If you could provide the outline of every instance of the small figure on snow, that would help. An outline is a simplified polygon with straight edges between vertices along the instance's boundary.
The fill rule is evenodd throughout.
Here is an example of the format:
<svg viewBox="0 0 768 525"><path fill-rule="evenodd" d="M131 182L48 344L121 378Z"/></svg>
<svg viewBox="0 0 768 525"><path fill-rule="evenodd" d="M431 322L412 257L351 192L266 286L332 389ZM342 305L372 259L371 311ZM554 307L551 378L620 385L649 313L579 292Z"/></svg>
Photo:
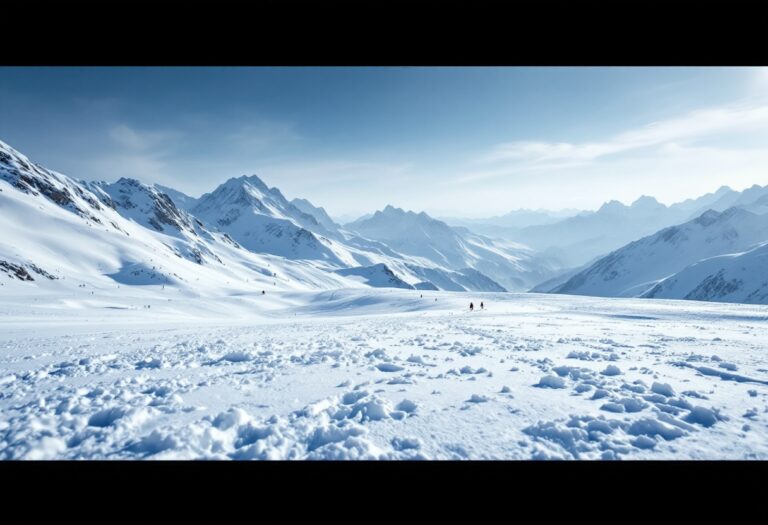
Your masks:
<svg viewBox="0 0 768 525"><path fill-rule="evenodd" d="M472 311L473 311L474 307L473 303L471 301L469 305L469 310Z"/></svg>
<svg viewBox="0 0 768 525"><path fill-rule="evenodd" d="M262 290L262 295L265 295L265 290Z"/></svg>
<svg viewBox="0 0 768 525"><path fill-rule="evenodd" d="M482 301L481 300L480 307L482 311L484 309L484 305Z"/></svg>

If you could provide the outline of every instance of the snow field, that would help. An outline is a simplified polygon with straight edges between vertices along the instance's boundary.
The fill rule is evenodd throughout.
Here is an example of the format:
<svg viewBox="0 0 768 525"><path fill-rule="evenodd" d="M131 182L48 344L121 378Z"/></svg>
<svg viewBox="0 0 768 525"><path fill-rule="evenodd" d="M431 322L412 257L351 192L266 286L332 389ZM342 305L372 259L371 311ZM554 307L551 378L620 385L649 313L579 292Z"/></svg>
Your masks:
<svg viewBox="0 0 768 525"><path fill-rule="evenodd" d="M127 322L111 316L104 326L84 322L115 313L92 305L67 312L67 323L31 323L20 305L10 311L2 302L0 358L0 458L9 459L595 459L768 459L768 370L765 366L766 307L665 301L520 294L482 294L487 310L471 313L466 310L467 294L432 292L417 300L419 291L353 290L285 295L274 308L225 318L198 312L195 299L175 305L176 317L159 307L151 314L138 311ZM226 312L225 303L210 301L211 312ZM26 308L46 311L45 304Z"/></svg>

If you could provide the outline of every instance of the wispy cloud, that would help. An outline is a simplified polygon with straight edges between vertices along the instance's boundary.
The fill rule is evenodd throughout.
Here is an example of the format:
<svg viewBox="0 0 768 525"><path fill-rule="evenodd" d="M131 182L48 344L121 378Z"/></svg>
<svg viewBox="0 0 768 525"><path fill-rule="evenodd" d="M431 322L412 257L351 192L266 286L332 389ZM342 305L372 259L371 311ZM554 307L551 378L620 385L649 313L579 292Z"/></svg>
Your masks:
<svg viewBox="0 0 768 525"><path fill-rule="evenodd" d="M181 131L170 129L156 129L138 128L125 123L112 123L106 129L105 134L106 140L105 147L101 153L83 161L84 165L91 177L112 181L122 177L138 179L148 183L161 182L170 183L169 174L172 170L175 153L182 144L185 136Z"/></svg>
<svg viewBox="0 0 768 525"><path fill-rule="evenodd" d="M183 136L181 132L172 130L139 130L124 124L117 124L110 127L107 132L110 139L117 145L123 148L136 151L147 151L170 147Z"/></svg>
<svg viewBox="0 0 768 525"><path fill-rule="evenodd" d="M227 140L236 147L254 152L266 150L281 145L297 142L302 138L295 129L294 124L287 122L281 122L266 120L259 120L245 125L237 131L228 135Z"/></svg>
<svg viewBox="0 0 768 525"><path fill-rule="evenodd" d="M493 169L481 169L458 178L455 182L464 182L507 175L516 171L527 171L541 169L557 169L590 164L606 157L652 147L660 147L672 143L685 143L713 136L747 132L759 129L768 129L768 105L741 105L698 110L679 117L655 122L642 127L628 130L601 141L575 143L565 142L519 141L500 144L477 160L479 164L501 164Z"/></svg>

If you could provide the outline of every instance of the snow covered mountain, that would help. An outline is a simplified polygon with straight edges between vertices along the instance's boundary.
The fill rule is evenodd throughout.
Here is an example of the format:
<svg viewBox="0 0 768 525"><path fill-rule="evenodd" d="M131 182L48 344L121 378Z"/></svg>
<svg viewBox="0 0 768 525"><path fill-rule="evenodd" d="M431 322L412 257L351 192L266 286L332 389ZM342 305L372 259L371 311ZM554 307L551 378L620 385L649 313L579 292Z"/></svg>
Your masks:
<svg viewBox="0 0 768 525"><path fill-rule="evenodd" d="M628 243L667 227L694 219L709 209L720 212L734 206L758 213L768 212L768 186L762 187L756 185L739 193L725 186L714 192L667 206L660 203L652 197L644 196L627 206L617 201L608 202L595 212L586 212L557 222L526 227L518 230L495 230L494 234L517 241L545 253L559 257L567 266L580 266L597 257L603 256Z"/></svg>
<svg viewBox="0 0 768 525"><path fill-rule="evenodd" d="M311 202L306 199L300 198L294 198L290 202L302 212L312 216L323 227L330 232L336 231L340 228L327 213L323 207L316 207Z"/></svg>
<svg viewBox="0 0 768 525"><path fill-rule="evenodd" d="M542 234L536 243L549 247L543 252L515 242L479 235L463 227L452 227L423 213L408 212L391 206L341 227L321 208L304 199L287 200L277 188L270 188L255 175L232 178L198 199L172 189L124 177L113 183L80 181L42 167L0 141L0 223L5 227L0 242L0 272L12 280L1 283L32 283L36 286L169 286L189 293L211 295L285 289L299 290L374 287L433 290L502 292L530 290L601 296L660 297L755 302L767 301L763 292L762 251L755 246L768 240L768 187L754 186L740 193L724 187L713 193L667 207L646 196L627 206L613 200L593 214L580 214L560 222L521 229ZM703 203L718 208L732 203L725 211L709 210L677 226L663 228L576 269L571 269L550 253L574 251L576 259L675 217L687 216ZM557 235L569 236L569 244L555 243Z"/></svg>
<svg viewBox="0 0 768 525"><path fill-rule="evenodd" d="M416 288L397 277L385 264L381 263L367 267L360 267L337 270L338 274L359 280L363 283L375 287L383 287L413 289Z"/></svg>
<svg viewBox="0 0 768 525"><path fill-rule="evenodd" d="M421 257L446 267L463 267L466 250L462 239L456 231L441 221L432 219L425 213L406 212L398 208L388 206L382 211L377 211L371 218L353 222L346 225L347 229L369 238L384 242L395 250L405 254Z"/></svg>
<svg viewBox="0 0 768 525"><path fill-rule="evenodd" d="M186 292L213 295L237 291L271 289L313 289L361 286L355 282L305 263L248 251L224 233L210 231L199 221L176 207L170 199L155 188L130 179L121 179L114 183L78 181L33 163L25 156L0 141L0 222L3 226L3 234L0 238L0 272L11 278L2 282L3 287L22 282L35 286L67 288L91 287L113 289L122 285L168 285Z"/></svg>
<svg viewBox="0 0 768 525"><path fill-rule="evenodd" d="M183 234L196 235L192 222L192 218L178 208L167 194L161 192L156 188L146 185L135 179L122 178L112 184L102 181L87 183L83 183L87 188L95 193L99 199L107 205L119 211L122 216L143 226L161 232L173 232L172 235Z"/></svg>
<svg viewBox="0 0 768 525"><path fill-rule="evenodd" d="M579 215L551 224L533 226L521 229L514 238L520 242L539 250L554 249L568 266L578 266L597 256L603 255L631 241L659 230L661 228L687 220L687 213L681 212L672 217L667 208L652 197L642 196L628 207L617 200L606 203L594 213Z"/></svg>
<svg viewBox="0 0 768 525"><path fill-rule="evenodd" d="M736 195L728 194L715 202L710 208L717 211L721 211L730 207L739 207L758 214L768 212L768 186L753 185L752 187L746 189L741 192L735 192Z"/></svg>
<svg viewBox="0 0 768 525"><path fill-rule="evenodd" d="M689 219L695 218L708 210L723 211L731 207L740 207L759 214L768 212L768 186L754 185L740 192L733 190L727 186L723 186L713 193L706 194L696 199L689 199L669 206L670 210L688 214Z"/></svg>
<svg viewBox="0 0 768 525"><path fill-rule="evenodd" d="M432 218L424 212L416 213L389 206L377 212L371 217L346 224L345 228L365 237L385 243L397 252L416 258L425 265L437 265L448 270L464 272L468 269L474 269L495 281L508 290L523 290L554 275L559 267L558 261L543 257L525 246L507 241L494 240L473 233L465 228L453 228L441 221Z"/></svg>
<svg viewBox="0 0 768 525"><path fill-rule="evenodd" d="M342 214L334 215L332 218L337 224L344 225L355 221L369 218L373 216L373 213L355 214L346 213Z"/></svg>
<svg viewBox="0 0 768 525"><path fill-rule="evenodd" d="M277 188L269 188L256 175L230 179L211 192L200 197L190 211L204 223L227 233L248 250L261 253L269 253L290 259L315 260L334 266L349 266L355 264L355 260L345 250L323 235L331 233L311 215L303 212L287 200Z"/></svg>
<svg viewBox="0 0 768 525"><path fill-rule="evenodd" d="M122 178L112 184L103 181L93 182L80 182L84 187L92 191L101 202L115 210L124 218L146 228L162 233L176 239L171 243L176 254L200 264L206 259L222 262L209 245L222 241L235 245L229 237L216 238L206 230L201 222L175 206L174 202L164 193L135 179Z"/></svg>
<svg viewBox="0 0 768 525"><path fill-rule="evenodd" d="M755 245L768 239L768 215L757 215L740 208L730 208L722 212L708 210L699 217L683 224L662 229L656 233L633 242L605 256L561 285L553 289L553 293L623 297L635 297L645 295L660 282L686 267L709 257L746 250Z"/></svg>
<svg viewBox="0 0 768 525"><path fill-rule="evenodd" d="M82 286L166 285L197 293L210 294L269 289L323 289L368 286L487 291L505 291L501 285L474 269L448 269L425 259L401 254L384 243L349 232L330 221L324 210L300 199L297 203L311 214L290 203L276 188L269 188L256 176L231 179L197 200L172 189L124 178L113 183L79 181L39 166L6 144L0 142L0 223L6 225L0 244L0 272L23 282L78 280ZM425 278L429 274L437 283Z"/></svg>
<svg viewBox="0 0 768 525"><path fill-rule="evenodd" d="M532 293L547 293L551 290L563 284L575 275L587 268L599 258L597 258L584 265L575 268L565 269L553 277L542 282L533 287L528 291Z"/></svg>
<svg viewBox="0 0 768 525"><path fill-rule="evenodd" d="M197 203L197 199L172 188L158 184L154 184L154 188L170 197L177 208L188 212Z"/></svg>
<svg viewBox="0 0 768 525"><path fill-rule="evenodd" d="M717 211L723 211L729 207L733 206L740 193L727 186L721 186L717 191L705 194L697 198L690 198L680 202L672 204L669 208L683 214L687 214L687 219L692 219L700 215L710 209Z"/></svg>
<svg viewBox="0 0 768 525"><path fill-rule="evenodd" d="M768 304L768 243L764 243L745 252L720 255L699 261L668 277L660 282L642 296L648 298L687 299L692 300Z"/></svg>
<svg viewBox="0 0 768 525"><path fill-rule="evenodd" d="M427 270L443 284L431 283L439 288L457 290L500 291L506 289L487 276L471 278L440 261L419 257L398 249L385 239L379 239L342 229L330 219L322 208L317 208L307 201L298 199L298 206L286 200L277 188L268 188L257 176L230 179L213 192L202 196L191 211L207 225L226 233L250 251L270 253L293 260L306 260L325 270L341 275L366 275L370 270L392 272L396 279L391 281L400 287L399 280L409 286L425 286L423 276ZM371 278L363 281L372 286L383 286L389 278ZM352 268L354 272L338 272ZM459 264L462 269L467 264Z"/></svg>

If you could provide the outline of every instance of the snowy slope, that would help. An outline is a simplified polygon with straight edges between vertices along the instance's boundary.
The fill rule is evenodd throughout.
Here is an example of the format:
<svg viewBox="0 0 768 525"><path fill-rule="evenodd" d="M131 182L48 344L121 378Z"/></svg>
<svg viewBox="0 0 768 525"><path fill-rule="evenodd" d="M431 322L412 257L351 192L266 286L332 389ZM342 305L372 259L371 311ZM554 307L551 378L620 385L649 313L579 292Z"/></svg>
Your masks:
<svg viewBox="0 0 768 525"><path fill-rule="evenodd" d="M768 244L764 244L745 252L722 255L702 260L689 266L660 282L646 293L642 297L655 298L682 299L763 304L768 304Z"/></svg>
<svg viewBox="0 0 768 525"><path fill-rule="evenodd" d="M740 207L759 214L768 210L765 206L765 199L768 195L768 186L760 186L756 184L740 192L736 192L726 187L719 189L720 197L699 210L701 212L711 209L718 211L723 211L731 207Z"/></svg>
<svg viewBox="0 0 768 525"><path fill-rule="evenodd" d="M494 240L475 234L464 228L453 228L441 221L433 219L423 212L416 213L388 206L384 210L376 212L372 217L347 224L345 228L366 237L385 243L394 250L452 271L470 268L478 271L508 290L522 290L554 274L558 266L556 262L543 257L526 247L515 243ZM443 286L433 281L438 286L444 289L452 289Z"/></svg>
<svg viewBox="0 0 768 525"><path fill-rule="evenodd" d="M359 278L361 282L373 287L381 287L398 288L413 289L414 287L397 277L384 263L366 267L360 267L337 270L336 273L351 278Z"/></svg>
<svg viewBox="0 0 768 525"><path fill-rule="evenodd" d="M727 186L721 186L718 190L712 193L705 194L697 198L690 198L680 202L671 205L670 209L683 214L688 214L689 220L697 217L706 211L710 209L717 211L722 211L734 205L735 201L739 198L740 192L735 191Z"/></svg>
<svg viewBox="0 0 768 525"><path fill-rule="evenodd" d="M627 245L602 258L551 292L558 293L622 297L640 296L647 292L661 280L702 259L743 250L768 239L768 216L754 214L740 208L730 208L724 212L708 211L692 221L665 229Z"/></svg>
<svg viewBox="0 0 768 525"><path fill-rule="evenodd" d="M233 178L212 193L195 200L194 210L206 218L205 222L175 204L172 189L148 185L125 177L113 183L79 181L35 165L20 153L4 144L0 148L0 175L5 186L0 187L0 220L7 226L0 242L0 272L31 283L40 276L47 281L47 275L63 277L78 278L81 285L112 286L116 285L169 286L207 295L237 290L309 289L366 286L358 276L347 278L335 270L385 265L394 275L393 286L436 287L423 276L426 267L450 290L500 291L504 289L489 278L442 268L427 260L403 255L381 242L340 229L331 232L310 215L290 204L276 188L269 189L256 177ZM380 286L387 280L373 279L370 286Z"/></svg>
<svg viewBox="0 0 768 525"><path fill-rule="evenodd" d="M177 208L188 212L197 203L197 199L175 189L158 184L154 184L154 188L163 193L169 196Z"/></svg>
<svg viewBox="0 0 768 525"><path fill-rule="evenodd" d="M526 291L534 284L557 274L562 267L559 258L541 253L515 242L501 239L494 239L476 234L467 229L458 227L453 229L460 235L466 246L468 254L466 261L468 267L495 280L511 291Z"/></svg>
<svg viewBox="0 0 768 525"><path fill-rule="evenodd" d="M3 235L0 239L0 261L4 261L10 281L4 280L3 286L12 286L22 272L8 268L22 268L34 281L24 280L25 287L55 287L80 291L84 287L117 289L120 285L171 286L187 292L208 295L225 294L232 290L254 290L267 288L312 289L358 284L310 265L247 251L226 235L209 231L155 189L130 179L123 179L113 184L80 182L32 163L29 159L6 144L0 142L0 222L3 226Z"/></svg>
<svg viewBox="0 0 768 525"><path fill-rule="evenodd" d="M743 191L733 205L747 210L757 214L762 214L768 212L768 186L762 187L758 185L753 185L753 186Z"/></svg>
<svg viewBox="0 0 768 525"><path fill-rule="evenodd" d="M628 243L667 227L694 219L709 209L720 212L735 206L758 214L768 212L768 187L754 186L739 193L725 186L714 192L667 206L660 203L652 197L644 196L627 206L617 201L608 202L595 212L586 212L557 222L532 226L512 231L500 229L496 233L505 238L513 239L542 252L554 255L570 266L580 266L592 259L606 255Z"/></svg>
<svg viewBox="0 0 768 525"><path fill-rule="evenodd" d="M294 206L304 213L310 215L315 218L316 221L330 232L336 231L340 228L327 213L323 207L316 207L311 202L306 199L300 198L295 198L290 201Z"/></svg>
<svg viewBox="0 0 768 525"><path fill-rule="evenodd" d="M768 310L765 306L527 294L484 294L471 297L486 309L469 313L467 294L360 288L353 290L271 294L248 301L239 296L211 300L136 298L153 304L151 310L103 308L95 304L62 308L55 296L0 294L0 459L334 459L338 460L641 459L768 459L768 375L765 368ZM96 301L116 300L110 293L96 296Z"/></svg>
<svg viewBox="0 0 768 525"><path fill-rule="evenodd" d="M568 266L580 266L596 256L601 256L627 243L654 232L664 227L688 220L688 214L682 210L673 213L668 208L651 197L643 196L628 206L616 201L609 201L594 213L578 215L552 224L533 226L521 229L514 238L520 242L539 250L555 247Z"/></svg>
<svg viewBox="0 0 768 525"><path fill-rule="evenodd" d="M567 269L553 277L542 282L533 287L528 291L532 293L547 293L551 290L565 283L573 276L586 269L599 259L598 258L584 265L574 268Z"/></svg>
<svg viewBox="0 0 768 525"><path fill-rule="evenodd" d="M175 236L186 237L197 237L193 218L176 206L169 196L156 188L142 183L134 179L122 178L112 184L102 181L81 183L94 193L101 201L117 210L120 215L144 227ZM202 226L198 220L198 227Z"/></svg>
<svg viewBox="0 0 768 525"><path fill-rule="evenodd" d="M424 281L422 268L429 268L446 284L432 283L441 289L497 291L504 289L488 278L468 278L451 270L432 260L399 250L389 242L358 235L331 222L324 226L326 213L303 200L300 205L310 213L306 213L290 202L275 188L269 188L256 176L231 179L212 192L201 197L192 212L207 225L227 233L250 251L271 253L288 259L310 261L318 267L340 275L350 275L336 270L384 266L395 275L394 284L402 281L410 287ZM320 220L315 219L313 213L320 214ZM377 278L370 282L380 282Z"/></svg>
<svg viewBox="0 0 768 525"><path fill-rule="evenodd" d="M470 268L466 268L455 271L449 271L436 268L422 267L414 265L407 265L408 269L425 282L435 284L440 290L453 291L469 291L502 292L507 290L496 282L474 269Z"/></svg>
<svg viewBox="0 0 768 525"><path fill-rule="evenodd" d="M227 233L245 248L254 252L269 253L291 259L300 259L321 261L333 266L347 266L355 263L347 251L335 246L333 242L310 230L319 231L326 230L310 215L302 212L288 201L276 188L268 188L256 175L230 179L211 192L201 197L190 211L205 224Z"/></svg>
<svg viewBox="0 0 768 525"><path fill-rule="evenodd" d="M363 236L386 243L395 250L405 254L421 257L448 268L468 266L465 262L466 252L465 244L457 232L443 222L432 219L425 213L408 212L388 205L384 210L376 212L371 218L347 224L346 228Z"/></svg>

